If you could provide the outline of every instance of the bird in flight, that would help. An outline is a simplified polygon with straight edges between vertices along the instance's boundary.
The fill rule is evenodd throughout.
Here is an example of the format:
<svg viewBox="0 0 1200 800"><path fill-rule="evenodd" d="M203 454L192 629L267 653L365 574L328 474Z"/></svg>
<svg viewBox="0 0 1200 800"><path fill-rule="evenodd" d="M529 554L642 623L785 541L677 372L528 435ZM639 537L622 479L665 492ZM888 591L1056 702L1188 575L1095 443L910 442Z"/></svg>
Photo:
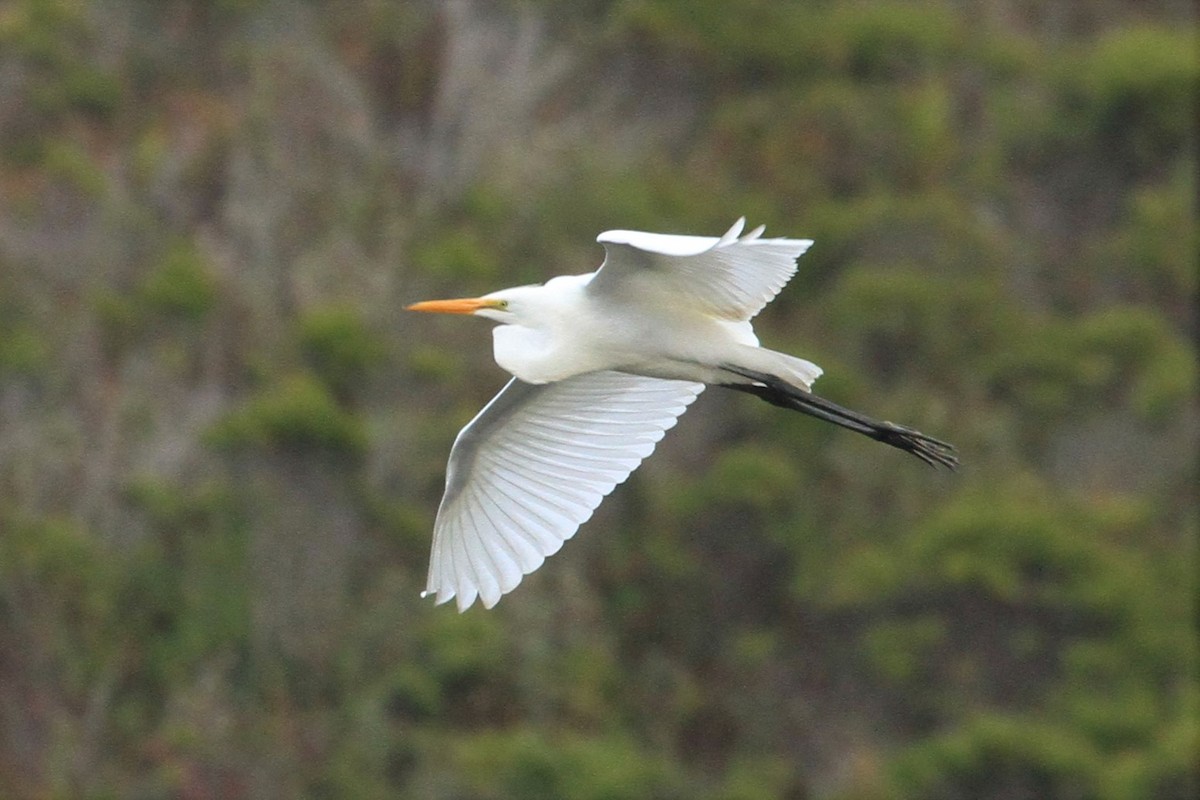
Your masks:
<svg viewBox="0 0 1200 800"><path fill-rule="evenodd" d="M543 284L504 289L480 297L415 303L407 310L472 315L499 323L493 330L494 359L514 377L458 434L450 454L444 495L436 515L428 583L422 596L433 594L439 604L455 598L461 612L479 599L489 609L563 545L609 493L632 473L708 384L753 394L772 404L820 418L913 454L928 464L956 468L958 461L953 446L907 427L870 418L812 394L810 387L823 371L809 361L760 347L750 321L795 274L797 260L812 244L810 239L762 238L763 226L743 235L744 218L719 238L614 230L599 235L607 256L595 273L556 277Z"/></svg>

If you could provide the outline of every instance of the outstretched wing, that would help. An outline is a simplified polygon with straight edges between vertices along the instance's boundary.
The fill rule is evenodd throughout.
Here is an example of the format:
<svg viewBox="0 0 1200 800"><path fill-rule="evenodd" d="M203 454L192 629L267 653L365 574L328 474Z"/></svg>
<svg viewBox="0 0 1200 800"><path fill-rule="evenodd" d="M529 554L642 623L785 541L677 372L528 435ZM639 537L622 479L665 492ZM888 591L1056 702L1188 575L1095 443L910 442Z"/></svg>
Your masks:
<svg viewBox="0 0 1200 800"><path fill-rule="evenodd" d="M560 382L535 385L514 379L459 433L450 454L445 492L436 520L426 593L436 593L438 604L456 597L460 612L470 606L478 596L488 609L561 547L592 514L603 498L632 473L705 386L700 383L657 379L606 371L583 374Z"/></svg>
<svg viewBox="0 0 1200 800"><path fill-rule="evenodd" d="M811 239L761 238L763 225L740 237L745 221L743 217L721 238L659 234L620 230L603 232L596 240L605 246L606 260L589 285L589 292L624 298L635 298L676 302L681 295L717 317L738 321L751 319L772 299L796 272L796 261L812 244Z"/></svg>

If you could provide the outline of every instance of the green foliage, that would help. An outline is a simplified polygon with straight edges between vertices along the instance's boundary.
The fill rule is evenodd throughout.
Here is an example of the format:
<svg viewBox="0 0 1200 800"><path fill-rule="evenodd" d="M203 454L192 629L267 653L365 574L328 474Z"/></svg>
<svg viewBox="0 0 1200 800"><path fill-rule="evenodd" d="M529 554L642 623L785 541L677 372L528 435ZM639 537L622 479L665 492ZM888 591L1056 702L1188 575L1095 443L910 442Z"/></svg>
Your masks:
<svg viewBox="0 0 1200 800"><path fill-rule="evenodd" d="M171 319L198 321L212 310L218 298L217 283L203 257L192 242L178 242L167 249L158 265L143 279L136 292L135 302L148 313Z"/></svg>
<svg viewBox="0 0 1200 800"><path fill-rule="evenodd" d="M38 159L47 174L93 198L102 197L106 187L106 178L89 155L75 143L62 140L53 140L45 143Z"/></svg>
<svg viewBox="0 0 1200 800"><path fill-rule="evenodd" d="M1071 786L1102 788L1099 765L1106 755L1136 751L1146 760L1157 750L1163 721L1186 713L1168 698L1182 686L1170 665L1192 658L1189 645L1145 638L1145 620L1164 618L1182 584L1154 561L1115 542L1129 538L1128 528L1143 525L1137 518L1058 504L1041 487L1017 484L967 493L938 517L893 545L862 550L847 561L838 576L835 604L870 614L861 637L862 653L880 680L909 693L909 709L925 706L933 718L957 714L968 697L1003 689L997 700L1011 707L1041 708L1052 722L981 718L960 732L916 746L896 759L899 796L960 796L1032 779L1040 794L1060 797ZM1007 685L1011 673L1042 675L1041 692ZM989 618L988 644L974 642L976 618ZM1177 764L1162 768L1172 781L1188 780ZM1029 728L1033 739L1022 739L1014 732Z"/></svg>
<svg viewBox="0 0 1200 800"><path fill-rule="evenodd" d="M10 7L0 26L0 41L34 62L52 63L60 57L67 42L80 36L85 28L83 10L80 5L69 0L23 0Z"/></svg>
<svg viewBox="0 0 1200 800"><path fill-rule="evenodd" d="M714 800L769 800L788 796L789 792L794 792L791 782L791 770L786 762L780 759L757 757L748 757L731 766L725 783L713 796Z"/></svg>
<svg viewBox="0 0 1200 800"><path fill-rule="evenodd" d="M1008 131L1019 159L1037 170L1062 160L1073 165L1079 159L1093 159L1105 164L1106 180L1160 170L1195 142L1194 119L1195 96L1200 82L1200 65L1190 33L1158 27L1116 28L1085 46L1065 50L1053 66L1054 80L1034 91L1027 87L1014 94L998 93L998 99L1003 103L998 122ZM1076 177L1066 172L1063 189L1077 192Z"/></svg>
<svg viewBox="0 0 1200 800"><path fill-rule="evenodd" d="M425 674L421 678L414 674L398 676L406 679L396 686L395 702L413 705L418 710L423 703L429 711L446 713L445 704L472 698L481 703L500 702L513 690L492 666L511 656L511 644L504 639L504 632L495 620L477 615L463 615L432 624L420 631L417 640L421 655L419 662Z"/></svg>
<svg viewBox="0 0 1200 800"><path fill-rule="evenodd" d="M34 109L51 119L74 112L106 120L114 115L122 99L122 88L116 77L101 66L82 57L82 52L89 38L87 19L83 5L69 0L17 0L0 21L0 43L29 66L35 75L28 87L28 97Z"/></svg>
<svg viewBox="0 0 1200 800"><path fill-rule="evenodd" d="M1196 367L1193 349L1176 336L1160 315L1143 308L1130 308L1102 313L1083 321L1080 326L1080 342L1083 359L1105 359L1109 388L1127 384L1131 393L1130 403L1134 410L1147 419L1164 421L1196 395Z"/></svg>
<svg viewBox="0 0 1200 800"><path fill-rule="evenodd" d="M410 373L420 379L431 382L443 380L449 378L457 373L457 365L452 355L448 353L442 348L430 345L416 344L406 352L407 360L406 365Z"/></svg>
<svg viewBox="0 0 1200 800"><path fill-rule="evenodd" d="M1128 753L1108 759L1070 729L1045 720L999 715L984 715L973 718L959 728L914 747L892 761L888 767L896 797L951 798L1002 798L1017 793L1043 797L1094 797L1103 800L1120 800L1133 797L1182 798L1189 796L1195 780L1195 725L1188 722L1177 729L1178 738L1148 760L1133 759Z"/></svg>
<svg viewBox="0 0 1200 800"><path fill-rule="evenodd" d="M1115 309L1074 322L1035 323L1025 329L1009 351L995 358L986 370L995 392L1045 422L1048 418L1084 413L1108 406L1127 407L1149 421L1162 421L1178 411L1195 393L1196 371L1192 350L1180 340L1160 316L1147 309L1132 307Z"/></svg>
<svg viewBox="0 0 1200 800"><path fill-rule="evenodd" d="M309 374L299 373L284 378L266 388L246 402L243 407L229 414L210 431L209 441L218 447L231 449L254 448L292 452L310 451L353 457L361 455L367 445L367 436L360 420L340 407L326 388Z"/></svg>
<svg viewBox="0 0 1200 800"><path fill-rule="evenodd" d="M1200 274L1193 255L1200 250L1200 225L1196 218L1195 180L1190 171L1179 167L1167 183L1139 189L1129 196L1126 223L1097 248L1097 269L1115 272L1127 296L1153 304L1168 311L1177 325L1190 317L1192 310L1188 303L1197 294Z"/></svg>
<svg viewBox="0 0 1200 800"><path fill-rule="evenodd" d="M982 716L967 722L961 729L913 747L890 766L898 797L919 797L937 800L963 797L1000 799L1018 794L1041 797L1099 797L1102 785L1099 779L1101 758L1087 743L1068 731L1032 720L999 716Z"/></svg>
<svg viewBox="0 0 1200 800"><path fill-rule="evenodd" d="M1182 4L1123 1L1047 11L1034 2L981 9L937 0L837 3L701 0L501 2L466 17L438 4L350 2L340 14L313 15L300 0L226 0L213 4L16 0L0 4L0 240L0 707L14 736L0 737L0 784L14 797L488 797L900 800L909 797L1185 798L1195 795L1198 730L1195 545L1196 53ZM793 281L754 323L764 343L820 363L822 396L959 443L964 469L941 475L854 434L715 388L704 395L645 467L607 501L573 541L495 609L459 613L420 598L449 443L503 379L490 362L486 328L404 316L396 309L421 297L468 295L595 267L606 227L718 234L741 213L773 234L816 239Z"/></svg>
<svg viewBox="0 0 1200 800"><path fill-rule="evenodd" d="M3 521L6 534L1 541L0 560L6 597L12 600L29 591L40 595L48 602L44 610L49 614L61 614L65 611L78 616L80 627L84 630L104 612L107 577L96 544L85 532L64 521L31 519L6 513Z"/></svg>
<svg viewBox="0 0 1200 800"><path fill-rule="evenodd" d="M99 329L103 351L108 359L115 362L142 348L151 348L163 353L189 346L199 327L216 309L220 299L220 287L207 262L190 241L176 241L166 245L133 286L122 290L114 286L99 286L90 293L89 303Z"/></svg>
<svg viewBox="0 0 1200 800"><path fill-rule="evenodd" d="M245 538L238 525L230 490L214 485L191 491L146 478L131 485L126 493L132 506L139 510L157 535L146 542L127 566L120 597L125 627L144 639L139 655L142 679L160 687L183 681L209 660L221 660L246 648L250 622L248 596L243 592L229 590L230 585L243 582L247 576Z"/></svg>
<svg viewBox="0 0 1200 800"><path fill-rule="evenodd" d="M877 624L866 633L863 640L863 651L872 668L878 671L885 680L899 684L913 684L931 678L925 666L938 657L938 650L944 646L948 633L943 622L932 615L913 619Z"/></svg>
<svg viewBox="0 0 1200 800"><path fill-rule="evenodd" d="M1087 129L1098 133L1121 154L1143 165L1153 163L1176 151L1189 139L1194 143L1196 99L1200 81L1200 61L1191 32L1147 26L1116 30L1100 38L1080 65L1070 71L1080 85L1089 118L1083 121Z"/></svg>
<svg viewBox="0 0 1200 800"><path fill-rule="evenodd" d="M481 285L499 274L501 267L494 247L469 226L461 226L456 228L433 232L414 250L413 261L420 266L422 273L443 277L452 282L468 280Z"/></svg>
<svg viewBox="0 0 1200 800"><path fill-rule="evenodd" d="M115 115L123 98L123 90L117 77L79 65L63 74L60 84L45 87L36 97L37 104L44 110L51 112L69 110L100 119L110 118Z"/></svg>
<svg viewBox="0 0 1200 800"><path fill-rule="evenodd" d="M386 356L382 342L368 330L360 316L350 308L326 308L308 312L298 321L298 336L301 350L307 365L339 397L344 397L360 386L372 369L380 365Z"/></svg>
<svg viewBox="0 0 1200 800"><path fill-rule="evenodd" d="M825 42L833 66L858 80L893 80L926 73L945 66L961 47L964 37L959 21L946 6L887 2L861 7L848 5L842 6L832 15Z"/></svg>
<svg viewBox="0 0 1200 800"><path fill-rule="evenodd" d="M930 281L928 272L899 265L863 266L848 269L833 294L829 317L842 342L844 350L856 355L861 363L869 364L877 382L887 386L919 364L924 378L942 385L968 384L977 380L974 367L986 356L1008 345L1016 334L1013 311L997 304L995 286L988 280L963 276L947 285Z"/></svg>
<svg viewBox="0 0 1200 800"><path fill-rule="evenodd" d="M686 797L681 780L671 765L655 758L628 739L612 737L585 738L567 734L555 735L519 731L515 732L482 732L460 740L452 751L452 768L461 778L471 796L483 799L514 797L551 800L631 800L648 796L663 798Z"/></svg>
<svg viewBox="0 0 1200 800"><path fill-rule="evenodd" d="M838 594L841 602L900 597L917 588L928 595L966 591L995 603L1051 608L1069 605L1076 613L1109 617L1116 623L1137 595L1134 589L1145 578L1134 559L1111 550L1103 538L1107 517L1052 502L1044 488L1017 483L1005 491L993 485L965 495L918 531L892 546L864 550L847 563Z"/></svg>
<svg viewBox="0 0 1200 800"><path fill-rule="evenodd" d="M955 165L960 149L952 134L950 100L944 87L932 82L900 91L889 88L865 88L845 80L826 80L795 88L758 92L729 101L716 119L712 136L713 159L734 170L740 181L750 185L771 185L774 192L797 204L808 204L814 196L848 198L889 187L900 187L907 193L945 178ZM907 208L913 199L906 196L899 208ZM795 169L797 162L809 165L807 169Z"/></svg>
<svg viewBox="0 0 1200 800"><path fill-rule="evenodd" d="M730 448L721 454L705 478L704 484L700 488L696 512L702 512L699 503L729 504L737 507L757 510L765 514L771 514L786 506L792 496L799 477L796 469L785 453L766 451L755 447L744 446Z"/></svg>
<svg viewBox="0 0 1200 800"><path fill-rule="evenodd" d="M814 234L818 242L811 252L815 262L809 265L812 276L801 272L801 278L827 283L854 265L909 269L917 267L931 278L948 283L966 278L995 277L1000 265L1008 255L985 228L961 213L962 199L940 189L913 195L898 195L888 191L879 191L838 202L823 203L812 211Z"/></svg>
<svg viewBox="0 0 1200 800"><path fill-rule="evenodd" d="M13 295L12 290L4 279L0 277L0 381L13 376L32 376L43 372L48 363L50 348L45 336L39 331L19 298Z"/></svg>
<svg viewBox="0 0 1200 800"><path fill-rule="evenodd" d="M144 326L144 321L139 314L134 303L128 294L118 292L108 287L104 287L97 290L90 299L90 305L96 319L105 353L110 360L114 360L122 353L136 345Z"/></svg>
<svg viewBox="0 0 1200 800"><path fill-rule="evenodd" d="M0 376L13 375L29 375L39 372L47 362L48 349L43 337L28 326L14 326L6 330L0 330Z"/></svg>
<svg viewBox="0 0 1200 800"><path fill-rule="evenodd" d="M119 643L114 637L114 594L116 574L94 536L65 520L38 518L2 510L0 520L0 609L3 613L0 629L15 648L13 655L46 659L47 668L53 669L75 702L86 696L91 682L111 667L111 661L119 651Z"/></svg>
<svg viewBox="0 0 1200 800"><path fill-rule="evenodd" d="M816 60L814 46L819 40L818 31L806 9L798 4L779 4L764 0L752 0L741 4L736 13L730 13L729 4L714 0L655 0L651 2L626 2L618 5L615 21L625 35L641 41L668 56L684 56L695 68L726 79L747 80L778 79L806 73Z"/></svg>

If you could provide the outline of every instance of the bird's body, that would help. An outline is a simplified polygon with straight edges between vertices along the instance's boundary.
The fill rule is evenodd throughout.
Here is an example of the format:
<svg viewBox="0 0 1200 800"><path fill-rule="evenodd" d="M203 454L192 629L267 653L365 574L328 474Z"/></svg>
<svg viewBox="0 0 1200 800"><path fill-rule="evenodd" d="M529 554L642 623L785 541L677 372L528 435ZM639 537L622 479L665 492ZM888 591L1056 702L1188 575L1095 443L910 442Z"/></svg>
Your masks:
<svg viewBox="0 0 1200 800"><path fill-rule="evenodd" d="M808 361L760 347L750 321L795 273L796 259L812 245L810 240L761 238L762 227L741 237L741 220L721 238L610 231L597 238L606 248L606 261L595 274L556 277L544 284L503 290L478 298L414 304L412 310L472 314L499 322L493 332L495 361L515 378L459 434L451 454L445 495L438 511L427 591L443 602L455 596L462 611L479 596L489 608L570 537L606 495L636 468L707 383L756 394L774 404L812 414L913 453L928 462L954 467L953 448L915 431L865 417L821 399L808 391L822 370Z"/></svg>
<svg viewBox="0 0 1200 800"><path fill-rule="evenodd" d="M759 345L750 323L721 319L684 305L650 304L635 297L626 302L588 290L594 274L556 277L544 286L554 293L540 294L541 286L514 290L516 297L538 308L538 326L523 324L499 325L493 329L494 355L497 364L522 381L538 384L562 380L585 372L612 369L653 377L711 382L715 373L710 364L737 357L741 349ZM664 330L676 331L687 335L663 337Z"/></svg>

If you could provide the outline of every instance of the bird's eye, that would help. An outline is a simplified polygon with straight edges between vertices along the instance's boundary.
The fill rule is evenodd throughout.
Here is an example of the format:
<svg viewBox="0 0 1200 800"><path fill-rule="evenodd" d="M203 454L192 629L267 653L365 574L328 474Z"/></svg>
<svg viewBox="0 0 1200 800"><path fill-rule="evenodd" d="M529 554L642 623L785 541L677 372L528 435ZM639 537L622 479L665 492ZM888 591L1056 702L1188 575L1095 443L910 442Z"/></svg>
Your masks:
<svg viewBox="0 0 1200 800"><path fill-rule="evenodd" d="M503 310L507 310L509 305L509 301L505 300L499 300L497 306L498 309Z"/></svg>

